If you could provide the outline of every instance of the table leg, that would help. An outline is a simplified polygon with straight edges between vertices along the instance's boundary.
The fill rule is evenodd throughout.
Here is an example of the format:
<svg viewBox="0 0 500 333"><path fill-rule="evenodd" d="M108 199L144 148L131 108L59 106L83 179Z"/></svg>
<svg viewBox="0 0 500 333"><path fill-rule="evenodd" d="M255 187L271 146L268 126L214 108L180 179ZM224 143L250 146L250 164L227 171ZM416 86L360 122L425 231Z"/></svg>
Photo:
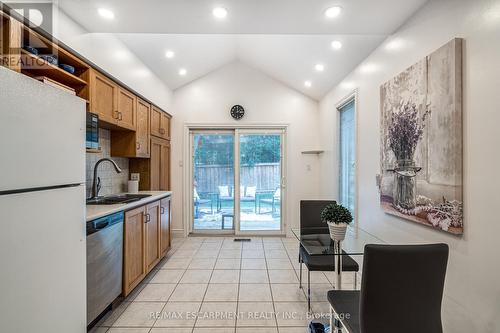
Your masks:
<svg viewBox="0 0 500 333"><path fill-rule="evenodd" d="M342 289L342 252L341 241L334 241L334 250L336 261L335 273L336 277L336 283L335 287L338 291ZM334 322L335 326L335 331L333 332L341 333L342 331L342 325L339 319L335 318ZM330 327L333 328L333 326Z"/></svg>
<svg viewBox="0 0 500 333"><path fill-rule="evenodd" d="M341 290L342 288L342 256L341 241L335 241L334 244L335 248L336 266L335 274L336 272L336 289Z"/></svg>

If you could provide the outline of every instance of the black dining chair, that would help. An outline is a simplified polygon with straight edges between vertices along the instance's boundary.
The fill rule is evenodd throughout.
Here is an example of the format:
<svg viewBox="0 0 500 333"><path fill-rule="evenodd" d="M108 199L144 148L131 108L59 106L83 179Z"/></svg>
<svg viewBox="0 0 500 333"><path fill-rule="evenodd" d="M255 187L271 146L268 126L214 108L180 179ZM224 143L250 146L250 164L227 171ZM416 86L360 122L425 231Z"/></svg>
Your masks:
<svg viewBox="0 0 500 333"><path fill-rule="evenodd" d="M329 234L328 226L321 220L321 212L326 206L336 202L329 200L302 200L300 203L300 231L301 235L318 234ZM299 251L299 288L302 288L302 263L308 268L307 281L307 289L308 309L311 310L311 302L310 271L335 271L335 261L333 255L324 255L312 256L308 254L304 247L300 244ZM347 254L342 257L342 272L354 272L354 286L356 289L357 277L357 273L359 270L359 264Z"/></svg>
<svg viewBox="0 0 500 333"><path fill-rule="evenodd" d="M365 245L364 254L361 291L330 290L327 295L332 311L349 333L402 333L442 333L441 308L449 248L446 244L429 244L427 245Z"/></svg>

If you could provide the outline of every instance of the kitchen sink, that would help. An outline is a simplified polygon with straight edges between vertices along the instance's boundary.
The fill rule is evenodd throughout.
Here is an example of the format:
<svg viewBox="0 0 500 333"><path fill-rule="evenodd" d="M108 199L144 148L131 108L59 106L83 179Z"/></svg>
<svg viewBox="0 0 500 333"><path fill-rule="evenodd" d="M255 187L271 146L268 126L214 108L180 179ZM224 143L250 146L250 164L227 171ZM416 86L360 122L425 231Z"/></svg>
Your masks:
<svg viewBox="0 0 500 333"><path fill-rule="evenodd" d="M108 205L124 203L128 203L141 200L141 199L152 196L151 194L121 194L117 195L103 196L89 199L85 200L87 205Z"/></svg>

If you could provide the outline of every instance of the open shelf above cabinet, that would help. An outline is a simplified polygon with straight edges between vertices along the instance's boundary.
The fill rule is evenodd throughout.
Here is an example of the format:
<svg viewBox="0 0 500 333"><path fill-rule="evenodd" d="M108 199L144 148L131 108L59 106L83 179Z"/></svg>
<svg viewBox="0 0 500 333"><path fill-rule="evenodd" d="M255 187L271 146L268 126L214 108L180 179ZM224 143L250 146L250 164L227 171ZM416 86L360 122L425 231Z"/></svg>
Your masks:
<svg viewBox="0 0 500 333"><path fill-rule="evenodd" d="M21 52L21 62L22 64L21 71L31 76L45 76L63 84L72 88L78 88L87 85L86 81L58 67L35 55L30 53L23 49Z"/></svg>

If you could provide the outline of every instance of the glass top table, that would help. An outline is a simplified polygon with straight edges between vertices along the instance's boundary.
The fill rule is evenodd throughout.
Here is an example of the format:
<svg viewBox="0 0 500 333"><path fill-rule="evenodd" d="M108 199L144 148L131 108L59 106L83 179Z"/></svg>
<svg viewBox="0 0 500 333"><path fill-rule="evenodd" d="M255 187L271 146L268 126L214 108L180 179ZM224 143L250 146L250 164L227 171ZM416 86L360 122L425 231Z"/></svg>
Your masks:
<svg viewBox="0 0 500 333"><path fill-rule="evenodd" d="M313 256L326 255L338 255L340 251L337 251L336 245L328 233L314 233L314 229L309 229L309 234L301 235L300 229L292 228L292 232L296 238L309 255ZM350 255L354 256L359 255L363 255L365 245L370 244L386 244L383 241L371 234L361 229L355 230L348 227L345 239L339 243L342 250L342 255Z"/></svg>

